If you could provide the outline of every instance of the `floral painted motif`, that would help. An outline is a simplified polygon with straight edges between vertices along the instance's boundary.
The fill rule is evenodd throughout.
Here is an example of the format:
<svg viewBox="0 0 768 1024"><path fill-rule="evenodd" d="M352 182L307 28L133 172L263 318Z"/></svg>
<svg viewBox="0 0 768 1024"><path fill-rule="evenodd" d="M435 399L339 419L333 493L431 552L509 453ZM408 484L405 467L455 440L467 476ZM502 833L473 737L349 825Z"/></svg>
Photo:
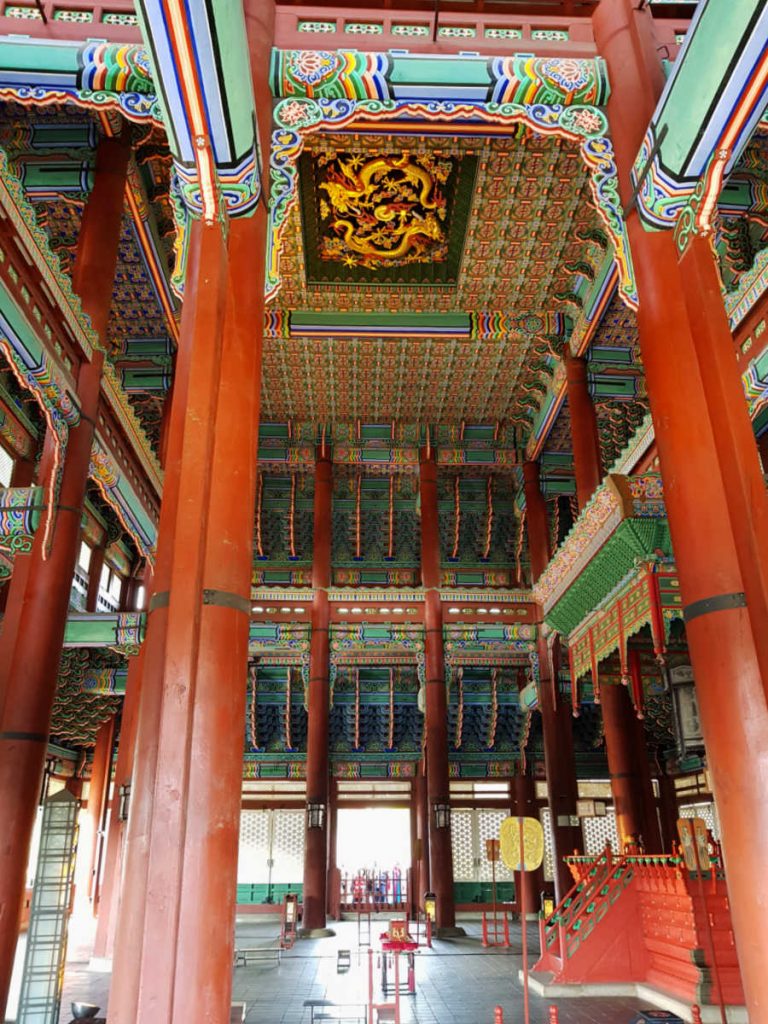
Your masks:
<svg viewBox="0 0 768 1024"><path fill-rule="evenodd" d="M538 67L541 77L560 86L567 93L572 93L584 87L588 84L593 73L592 65L584 61L571 58L558 58L551 60L543 60Z"/></svg>
<svg viewBox="0 0 768 1024"><path fill-rule="evenodd" d="M285 70L289 78L308 87L316 86L321 82L332 77L336 74L342 63L340 54L328 51L315 51L303 50L292 53L286 63Z"/></svg>

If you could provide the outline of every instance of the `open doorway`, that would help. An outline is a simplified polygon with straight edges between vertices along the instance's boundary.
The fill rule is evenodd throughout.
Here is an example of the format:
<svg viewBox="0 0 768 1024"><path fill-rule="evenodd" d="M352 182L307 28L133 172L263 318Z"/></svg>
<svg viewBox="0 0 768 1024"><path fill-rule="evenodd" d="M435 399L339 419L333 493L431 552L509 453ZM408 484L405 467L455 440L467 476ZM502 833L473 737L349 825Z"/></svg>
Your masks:
<svg viewBox="0 0 768 1024"><path fill-rule="evenodd" d="M411 855L410 842L410 813L407 808L372 807L368 808L339 808L337 824L337 860L341 874L341 907L351 908L364 906L383 910L404 908L408 900L407 883Z"/></svg>

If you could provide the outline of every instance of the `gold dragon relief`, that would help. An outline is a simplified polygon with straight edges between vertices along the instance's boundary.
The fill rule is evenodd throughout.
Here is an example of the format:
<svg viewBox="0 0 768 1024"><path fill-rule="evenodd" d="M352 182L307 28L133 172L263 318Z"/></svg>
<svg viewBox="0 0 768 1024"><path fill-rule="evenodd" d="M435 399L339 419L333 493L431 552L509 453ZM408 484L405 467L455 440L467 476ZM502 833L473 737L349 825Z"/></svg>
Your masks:
<svg viewBox="0 0 768 1024"><path fill-rule="evenodd" d="M319 212L323 229L320 245L320 259L368 269L403 266L413 263L444 262L448 257L446 184L455 169L454 161L429 154L416 156L405 153L371 158L355 155L338 154L319 158Z"/></svg>

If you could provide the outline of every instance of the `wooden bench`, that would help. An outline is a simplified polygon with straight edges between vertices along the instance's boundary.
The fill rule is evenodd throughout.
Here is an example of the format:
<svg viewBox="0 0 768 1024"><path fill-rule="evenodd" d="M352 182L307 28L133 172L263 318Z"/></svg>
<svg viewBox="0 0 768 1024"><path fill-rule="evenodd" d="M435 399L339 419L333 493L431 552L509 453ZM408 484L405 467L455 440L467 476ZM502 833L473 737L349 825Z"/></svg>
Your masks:
<svg viewBox="0 0 768 1024"><path fill-rule="evenodd" d="M277 959L278 964L281 964L283 949L279 946L269 946L267 947L257 947L239 948L235 950L234 959L234 967L247 966L252 963L262 960L271 959Z"/></svg>

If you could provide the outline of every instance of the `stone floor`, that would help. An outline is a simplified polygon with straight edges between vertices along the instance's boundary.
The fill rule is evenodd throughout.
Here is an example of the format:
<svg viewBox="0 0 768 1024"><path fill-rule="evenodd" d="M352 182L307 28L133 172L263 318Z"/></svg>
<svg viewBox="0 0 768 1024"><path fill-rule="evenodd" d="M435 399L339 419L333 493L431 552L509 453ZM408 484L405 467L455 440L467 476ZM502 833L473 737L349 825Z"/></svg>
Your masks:
<svg viewBox="0 0 768 1024"><path fill-rule="evenodd" d="M493 1024L495 1006L503 1007L505 1024L519 1024L523 1019L523 991L517 977L521 961L521 926L513 926L511 950L484 950L481 945L479 920L461 921L468 933L466 938L434 942L433 950L420 949L416 958L416 995L401 997L402 1024ZM362 1008L367 1001L368 953L357 946L357 927L353 921L334 925L337 933L333 938L299 941L292 951L284 953L281 964L271 960L235 969L233 999L247 1003L247 1024L310 1024L310 1011L302 1005L306 999L329 999L339 1004L351 1004L360 1016L344 1016L344 1021L364 1020ZM72 998L107 1006L110 975L89 970L87 934L71 942L65 977L60 1024L70 1024L69 1004ZM649 1006L633 999L590 999L559 1001L560 1024L622 1024L632 1019L633 1011ZM248 917L237 919L237 946L275 945L278 933L277 920ZM530 995L530 1024L548 1024L550 1002ZM353 964L346 974L336 974L337 949L350 949ZM534 962L538 944L537 927L529 924L529 941ZM385 927L384 922L374 922L374 936ZM382 997L377 987L374 998Z"/></svg>

